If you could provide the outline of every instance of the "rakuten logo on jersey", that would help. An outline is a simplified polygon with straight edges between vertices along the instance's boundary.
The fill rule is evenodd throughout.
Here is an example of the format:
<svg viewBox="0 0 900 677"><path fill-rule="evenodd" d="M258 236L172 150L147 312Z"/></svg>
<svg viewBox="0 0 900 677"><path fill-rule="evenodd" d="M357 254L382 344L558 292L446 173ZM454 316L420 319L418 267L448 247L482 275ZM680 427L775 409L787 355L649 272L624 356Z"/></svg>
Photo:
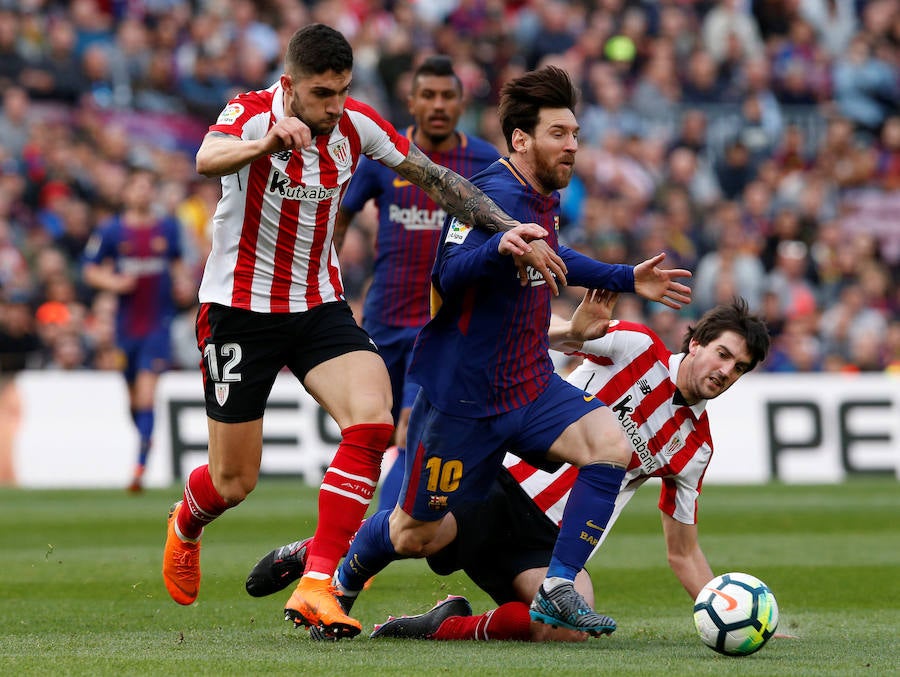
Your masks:
<svg viewBox="0 0 900 677"><path fill-rule="evenodd" d="M529 282L530 286L534 287L546 284L546 280L542 274L531 266L526 266L526 272Z"/></svg>
<svg viewBox="0 0 900 677"><path fill-rule="evenodd" d="M272 173L271 181L268 188L269 192L276 194L285 199L292 200L303 200L320 201L332 198L338 194L340 189L339 187L329 188L322 186L310 186L292 185L289 177L282 174L279 170L275 169Z"/></svg>
<svg viewBox="0 0 900 677"><path fill-rule="evenodd" d="M416 207L402 208L396 205L392 204L389 209L389 219L393 222L403 225L406 230L441 230L444 221L447 213L442 209L429 210Z"/></svg>

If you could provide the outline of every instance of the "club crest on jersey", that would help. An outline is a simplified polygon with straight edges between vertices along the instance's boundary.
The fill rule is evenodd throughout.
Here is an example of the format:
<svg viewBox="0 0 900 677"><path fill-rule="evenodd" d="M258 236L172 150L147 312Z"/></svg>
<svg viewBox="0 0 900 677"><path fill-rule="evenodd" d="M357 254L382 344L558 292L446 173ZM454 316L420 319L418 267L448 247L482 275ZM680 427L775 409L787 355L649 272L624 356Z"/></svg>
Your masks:
<svg viewBox="0 0 900 677"><path fill-rule="evenodd" d="M217 120L216 124L223 125L232 125L240 116L244 111L244 106L239 103L230 103L220 114Z"/></svg>
<svg viewBox="0 0 900 677"><path fill-rule="evenodd" d="M670 441L667 445L665 451L666 455L670 456L674 454L681 448L685 445L684 444L680 436L676 434Z"/></svg>
<svg viewBox="0 0 900 677"><path fill-rule="evenodd" d="M430 495L428 501L428 509L435 511L442 511L447 509L448 505L448 497L443 495Z"/></svg>
<svg viewBox="0 0 900 677"><path fill-rule="evenodd" d="M214 388L215 392L216 400L220 406L224 406L228 398L230 390L230 384L226 383L216 383Z"/></svg>
<svg viewBox="0 0 900 677"><path fill-rule="evenodd" d="M455 217L453 217L450 222L447 234L445 240L446 243L462 244L472 229L472 226L461 222Z"/></svg>
<svg viewBox="0 0 900 677"><path fill-rule="evenodd" d="M349 140L345 137L344 137L328 145L328 149L330 154L338 166L348 166L351 161L351 156Z"/></svg>

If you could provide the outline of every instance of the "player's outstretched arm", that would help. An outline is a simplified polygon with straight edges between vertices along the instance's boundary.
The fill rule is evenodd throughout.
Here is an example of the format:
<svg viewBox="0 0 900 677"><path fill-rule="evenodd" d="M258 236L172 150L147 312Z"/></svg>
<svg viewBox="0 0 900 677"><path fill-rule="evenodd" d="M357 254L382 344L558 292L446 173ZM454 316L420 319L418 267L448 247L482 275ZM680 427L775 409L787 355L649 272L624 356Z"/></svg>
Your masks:
<svg viewBox="0 0 900 677"><path fill-rule="evenodd" d="M711 580L714 576L710 566L699 545L696 525L683 524L665 513L661 513L662 522L667 551L668 563L692 600L696 598L703 586Z"/></svg>
<svg viewBox="0 0 900 677"><path fill-rule="evenodd" d="M661 253L635 266L634 273L635 292L646 299L659 302L674 309L680 309L683 305L691 302L691 288L676 281L679 278L686 278L691 277L692 273L684 269L672 269L664 270L657 266L665 259L666 253Z"/></svg>
<svg viewBox="0 0 900 677"><path fill-rule="evenodd" d="M413 144L405 159L393 169L406 179L422 188L439 205L462 222L486 229L490 232L511 231L521 224L506 213L489 197L465 178L445 167L434 163ZM523 285L527 283L526 266L530 266L541 274L554 293L558 294L558 285L566 285L566 267L561 257L541 239L547 236L543 228L536 226L541 230L521 229L506 233L503 254L515 255Z"/></svg>

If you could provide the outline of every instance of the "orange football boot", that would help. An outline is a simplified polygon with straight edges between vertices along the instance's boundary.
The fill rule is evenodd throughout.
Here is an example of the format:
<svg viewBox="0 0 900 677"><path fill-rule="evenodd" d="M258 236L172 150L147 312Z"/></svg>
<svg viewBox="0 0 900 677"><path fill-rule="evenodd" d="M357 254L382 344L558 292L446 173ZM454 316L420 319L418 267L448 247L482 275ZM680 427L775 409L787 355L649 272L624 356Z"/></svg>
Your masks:
<svg viewBox="0 0 900 677"><path fill-rule="evenodd" d="M182 501L178 501L171 508L168 516L167 537L165 545L162 570L165 586L173 600L182 605L191 605L198 596L201 573L200 568L200 542L182 541L175 530L175 523L177 515L182 505Z"/></svg>
<svg viewBox="0 0 900 677"><path fill-rule="evenodd" d="M285 620L292 620L296 626L304 626L321 630L328 638L337 639L354 637L361 632L361 622L347 615L340 601L340 596L329 579L316 579L304 575L285 606Z"/></svg>

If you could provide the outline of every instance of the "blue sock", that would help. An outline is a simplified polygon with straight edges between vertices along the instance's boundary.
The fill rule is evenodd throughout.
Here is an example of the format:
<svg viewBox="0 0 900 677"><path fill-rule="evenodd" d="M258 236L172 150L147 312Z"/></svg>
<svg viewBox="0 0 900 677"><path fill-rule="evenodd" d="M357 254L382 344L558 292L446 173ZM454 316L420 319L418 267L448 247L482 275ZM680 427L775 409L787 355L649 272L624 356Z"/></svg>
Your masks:
<svg viewBox="0 0 900 677"><path fill-rule="evenodd" d="M337 580L343 588L349 591L359 591L370 578L382 570L392 561L405 558L397 554L390 540L389 521L391 510L383 510L367 518L357 533L337 573Z"/></svg>
<svg viewBox="0 0 900 677"><path fill-rule="evenodd" d="M146 465L147 457L149 453L154 423L154 413L152 409L133 410L133 418L140 437L140 448L138 462L140 466Z"/></svg>
<svg viewBox="0 0 900 677"><path fill-rule="evenodd" d="M378 511L385 510L391 511L396 506L401 488L404 475L406 449L397 447L397 456L395 461L384 478L380 490L378 504Z"/></svg>
<svg viewBox="0 0 900 677"><path fill-rule="evenodd" d="M546 577L558 577L572 580L583 567L609 522L620 487L625 474L625 468L605 463L593 463L581 467L571 490L564 512L559 533Z"/></svg>

